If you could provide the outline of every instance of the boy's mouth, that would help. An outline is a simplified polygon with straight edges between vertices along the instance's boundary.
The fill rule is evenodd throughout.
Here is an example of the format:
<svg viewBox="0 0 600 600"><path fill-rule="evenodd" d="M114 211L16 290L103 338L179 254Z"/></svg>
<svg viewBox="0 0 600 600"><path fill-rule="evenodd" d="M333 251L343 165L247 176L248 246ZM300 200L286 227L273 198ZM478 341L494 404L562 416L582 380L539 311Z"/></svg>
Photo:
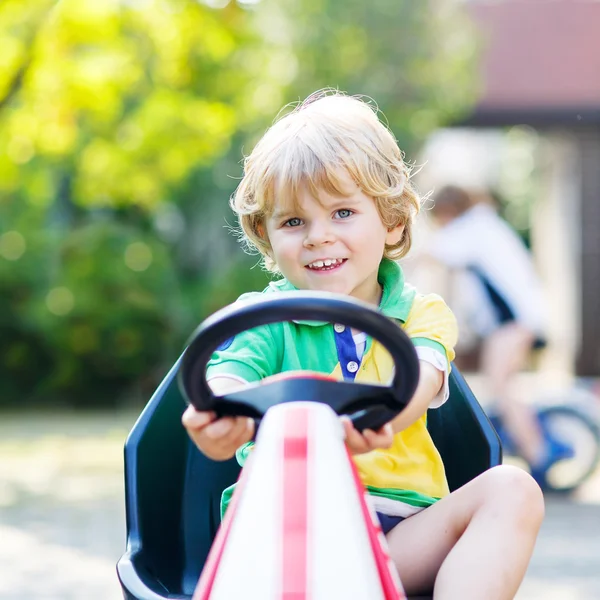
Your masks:
<svg viewBox="0 0 600 600"><path fill-rule="evenodd" d="M334 270L338 268L345 263L347 259L321 259L314 261L306 266L306 268L312 271L330 271Z"/></svg>

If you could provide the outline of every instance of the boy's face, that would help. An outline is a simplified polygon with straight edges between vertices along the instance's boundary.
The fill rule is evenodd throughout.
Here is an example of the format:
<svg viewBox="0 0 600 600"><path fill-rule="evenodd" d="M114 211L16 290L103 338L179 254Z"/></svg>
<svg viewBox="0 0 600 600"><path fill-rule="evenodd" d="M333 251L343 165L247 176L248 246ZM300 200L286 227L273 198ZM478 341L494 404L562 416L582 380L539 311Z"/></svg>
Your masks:
<svg viewBox="0 0 600 600"><path fill-rule="evenodd" d="M349 196L340 198L321 191L317 200L304 188L299 197L299 209L294 209L293 204L283 201L276 203L274 213L264 222L272 250L273 258L283 275L298 289L331 292L345 294L370 303L379 304L381 289L377 279L378 269L384 253L385 244L396 244L401 238L403 226L388 231L382 222L373 199L362 192L346 174Z"/></svg>

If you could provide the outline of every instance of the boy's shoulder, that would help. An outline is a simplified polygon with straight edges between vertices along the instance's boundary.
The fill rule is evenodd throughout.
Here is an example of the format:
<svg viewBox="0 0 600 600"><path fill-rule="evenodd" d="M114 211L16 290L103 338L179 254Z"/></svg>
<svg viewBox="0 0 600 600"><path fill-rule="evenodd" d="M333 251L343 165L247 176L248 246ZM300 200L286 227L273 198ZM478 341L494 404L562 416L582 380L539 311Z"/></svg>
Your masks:
<svg viewBox="0 0 600 600"><path fill-rule="evenodd" d="M421 293L415 290L413 301L411 307L411 313L435 309L446 310L451 311L443 297L436 293Z"/></svg>

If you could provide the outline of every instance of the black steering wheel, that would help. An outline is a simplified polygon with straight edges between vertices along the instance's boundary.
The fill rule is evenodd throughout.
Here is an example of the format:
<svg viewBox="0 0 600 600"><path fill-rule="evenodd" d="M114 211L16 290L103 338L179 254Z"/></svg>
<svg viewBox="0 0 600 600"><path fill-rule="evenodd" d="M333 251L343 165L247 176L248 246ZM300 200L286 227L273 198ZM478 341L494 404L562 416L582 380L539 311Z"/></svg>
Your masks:
<svg viewBox="0 0 600 600"><path fill-rule="evenodd" d="M293 291L278 293L236 303L220 310L208 318L196 329L184 353L178 377L181 391L188 402L201 411L213 410L219 415L248 416L259 421L271 406L290 401L312 401L328 404L338 415L349 415L357 429L378 429L393 418L407 405L417 386L419 375L419 364L414 346L402 329L368 304L346 296L324 292ZM390 386L362 384L315 377L309 374L277 379L263 384L255 383L243 389L217 397L211 390L206 379L207 364L216 348L226 340L245 330L279 321L306 320L347 325L368 334L381 343L394 359L395 372Z"/></svg>

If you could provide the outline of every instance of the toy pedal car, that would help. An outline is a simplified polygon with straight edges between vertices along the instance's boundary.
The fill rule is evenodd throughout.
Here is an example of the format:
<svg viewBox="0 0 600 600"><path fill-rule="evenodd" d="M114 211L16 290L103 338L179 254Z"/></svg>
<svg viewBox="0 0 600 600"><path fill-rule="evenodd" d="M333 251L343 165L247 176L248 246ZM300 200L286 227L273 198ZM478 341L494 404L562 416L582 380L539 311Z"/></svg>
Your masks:
<svg viewBox="0 0 600 600"><path fill-rule="evenodd" d="M193 599L197 600L244 599L278 600L371 598L394 599L405 598L394 568L389 563L384 538L345 449L336 414L350 414L358 428L377 427L394 417L410 400L418 379L418 363L413 346L400 328L390 327L388 318L357 301L328 294L294 292L227 307L203 323L184 354L159 387L134 426L125 445L127 550L116 565L125 600ZM325 377L302 374L283 377L264 385L258 385L221 397L215 397L206 383L205 366L217 345L240 331L272 322L295 319L340 322L370 334L387 348L395 361L395 374L390 387L332 381ZM456 368L450 375L450 398L443 406L428 413L428 428L444 462L451 491L502 461L498 436ZM186 404L184 396L198 408L216 410L218 414L242 414L262 420L257 443L221 527L219 509L221 491L233 483L240 473L236 461L214 462L194 448L180 422ZM331 499L342 496L346 500L331 507Z"/></svg>

